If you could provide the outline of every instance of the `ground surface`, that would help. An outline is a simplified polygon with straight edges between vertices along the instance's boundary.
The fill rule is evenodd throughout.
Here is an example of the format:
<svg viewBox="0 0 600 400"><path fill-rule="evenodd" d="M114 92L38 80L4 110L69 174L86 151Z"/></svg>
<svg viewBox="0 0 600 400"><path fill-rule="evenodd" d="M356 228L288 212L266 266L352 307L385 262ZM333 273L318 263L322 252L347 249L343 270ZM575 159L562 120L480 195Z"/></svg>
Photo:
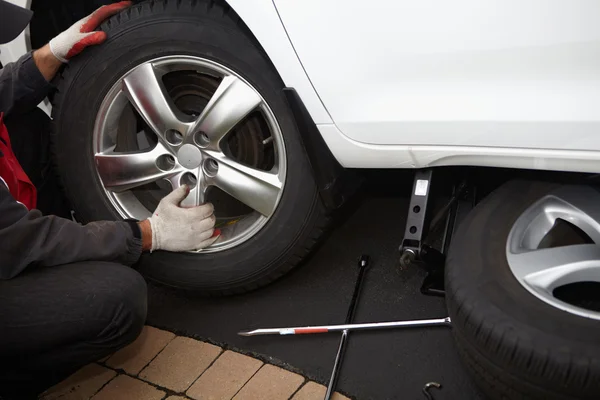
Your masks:
<svg viewBox="0 0 600 400"><path fill-rule="evenodd" d="M372 267L367 274L355 321L362 322L446 317L444 299L420 295L419 289L424 273L417 268L399 269L397 248L402 238L408 198L405 193L376 193L365 200L341 226L337 227L321 249L300 269L274 284L249 294L227 298L207 299L151 285L148 324L255 354L267 361L294 369L317 381L327 383L339 341L339 334L331 334L294 337L287 336L239 337L236 332L247 329L337 323L344 321L357 272L357 259L364 252L372 257ZM406 330L394 330L351 334L338 388L341 392L358 399L425 399L420 390L426 382L439 381L444 389L434 392L436 400L447 399L471 400L480 398L460 362L448 327ZM397 184L410 188L410 181Z"/></svg>
<svg viewBox="0 0 600 400"><path fill-rule="evenodd" d="M170 332L147 326L135 342L103 360L87 365L67 379L49 390L42 396L43 400L161 400L265 400L321 400L326 392L326 387L310 381L300 375L251 357L204 342L176 335ZM350 400L345 396L335 393L331 400Z"/></svg>

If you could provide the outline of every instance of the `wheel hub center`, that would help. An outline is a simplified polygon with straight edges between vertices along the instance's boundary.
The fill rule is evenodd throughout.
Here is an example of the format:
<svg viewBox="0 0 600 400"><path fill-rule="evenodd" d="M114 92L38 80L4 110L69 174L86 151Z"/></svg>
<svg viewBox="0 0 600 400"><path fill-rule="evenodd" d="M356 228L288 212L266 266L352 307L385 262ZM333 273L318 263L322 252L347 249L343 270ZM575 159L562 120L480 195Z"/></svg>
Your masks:
<svg viewBox="0 0 600 400"><path fill-rule="evenodd" d="M177 156L178 162L184 167L188 169L194 169L199 167L202 161L202 154L200 150L195 146L191 144L184 144L178 151Z"/></svg>

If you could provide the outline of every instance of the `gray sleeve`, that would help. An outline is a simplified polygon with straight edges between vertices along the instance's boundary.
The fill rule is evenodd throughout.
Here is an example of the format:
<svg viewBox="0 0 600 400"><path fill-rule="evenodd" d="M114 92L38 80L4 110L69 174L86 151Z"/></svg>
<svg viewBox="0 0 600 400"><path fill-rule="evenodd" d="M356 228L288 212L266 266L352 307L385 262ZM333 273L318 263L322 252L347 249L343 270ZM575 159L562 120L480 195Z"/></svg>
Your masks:
<svg viewBox="0 0 600 400"><path fill-rule="evenodd" d="M133 230L127 222L116 222L108 221L91 223L82 225L70 220L52 216L44 216L37 210L28 211L26 207L16 202L4 184L0 181L0 279L9 279L16 276L30 265L44 266L48 267L85 260L110 261L130 265L139 259L142 249L142 241L134 236Z"/></svg>
<svg viewBox="0 0 600 400"><path fill-rule="evenodd" d="M46 81L37 67L32 57L32 52L29 52L13 63L6 64L0 71L0 111L6 115L23 113L31 110L39 104L48 94L53 85Z"/></svg>

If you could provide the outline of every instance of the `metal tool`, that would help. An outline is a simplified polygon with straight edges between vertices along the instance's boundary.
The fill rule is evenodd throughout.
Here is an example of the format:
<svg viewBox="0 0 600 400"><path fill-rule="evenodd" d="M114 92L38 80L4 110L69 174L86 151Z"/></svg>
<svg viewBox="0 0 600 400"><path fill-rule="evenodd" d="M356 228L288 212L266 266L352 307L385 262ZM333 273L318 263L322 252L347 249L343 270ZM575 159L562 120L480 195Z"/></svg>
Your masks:
<svg viewBox="0 0 600 400"><path fill-rule="evenodd" d="M346 330L350 331L361 330L386 329L397 328L423 327L434 326L451 326L451 319L447 316L446 318L415 320L396 321L372 323L346 324L340 325L329 325L282 328L256 329L255 330L238 332L238 335L245 336L270 335L284 335L307 334L335 332L340 332Z"/></svg>
<svg viewBox="0 0 600 400"><path fill-rule="evenodd" d="M359 271L352 297L346 317L345 323L350 324L354 317L358 298L366 270L368 266L370 259L368 255L362 255L359 260ZM344 355L349 329L344 329L342 332L341 339L329 383L324 400L329 400L333 394L337 382L338 372Z"/></svg>
<svg viewBox="0 0 600 400"><path fill-rule="evenodd" d="M351 322L354 316L358 298L364 277L365 272L369 263L369 256L363 255L359 260L359 272L354 291L346 318L345 324L280 328L274 328L258 329L238 332L238 335L245 336L270 335L287 335L310 334L334 332L342 332L342 336L336 357L332 373L325 397L325 400L329 400L333 393L337 379L338 372L340 367L343 356L349 331L400 328L443 326L451 326L451 321L450 317L434 319L413 320L352 324ZM434 382L430 382L423 387L423 392L428 398L432 398L430 393L427 391L431 385L438 388L442 386Z"/></svg>
<svg viewBox="0 0 600 400"><path fill-rule="evenodd" d="M438 389L441 389L442 385L436 382L430 382L426 384L425 385L422 390L423 393L428 400L434 400L433 396L430 392L429 394L429 389L432 387L434 387Z"/></svg>

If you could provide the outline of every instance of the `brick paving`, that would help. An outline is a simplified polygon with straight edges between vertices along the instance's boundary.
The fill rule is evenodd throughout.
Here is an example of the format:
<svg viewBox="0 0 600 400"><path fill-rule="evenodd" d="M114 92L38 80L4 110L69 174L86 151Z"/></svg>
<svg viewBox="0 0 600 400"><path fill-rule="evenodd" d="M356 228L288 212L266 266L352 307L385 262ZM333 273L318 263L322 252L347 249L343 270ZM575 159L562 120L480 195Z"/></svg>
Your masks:
<svg viewBox="0 0 600 400"><path fill-rule="evenodd" d="M272 365L264 365L239 392L234 398L234 400L255 400L262 399L285 400L289 399L297 390L301 386L304 381L303 377L297 374L293 373Z"/></svg>
<svg viewBox="0 0 600 400"><path fill-rule="evenodd" d="M130 345L117 352L106 360L106 365L114 369L122 369L127 373L131 375L136 375L152 360L156 357L161 350L175 338L175 334L166 331L162 331L152 327L146 326L136 341Z"/></svg>
<svg viewBox="0 0 600 400"><path fill-rule="evenodd" d="M222 349L214 345L183 337L175 337L139 375L143 379L179 393L186 391L195 381L216 359L222 351Z"/></svg>
<svg viewBox="0 0 600 400"><path fill-rule="evenodd" d="M42 396L43 400L256 400L322 400L326 391L325 386L309 381L305 377L251 357L204 342L176 335L170 332L146 326L140 336L135 342L111 356L83 368L64 381L49 390ZM346 396L336 393L332 400L350 400Z"/></svg>
<svg viewBox="0 0 600 400"><path fill-rule="evenodd" d="M230 351L226 351L215 362L212 367L203 374L191 387L187 392L188 396L195 400L230 399L238 393L242 388L256 373L263 365L261 361L248 356Z"/></svg>
<svg viewBox="0 0 600 400"><path fill-rule="evenodd" d="M108 383L108 384L92 397L95 400L160 400L164 398L166 394L166 392L160 390L143 381L131 377L127 375L119 375Z"/></svg>

